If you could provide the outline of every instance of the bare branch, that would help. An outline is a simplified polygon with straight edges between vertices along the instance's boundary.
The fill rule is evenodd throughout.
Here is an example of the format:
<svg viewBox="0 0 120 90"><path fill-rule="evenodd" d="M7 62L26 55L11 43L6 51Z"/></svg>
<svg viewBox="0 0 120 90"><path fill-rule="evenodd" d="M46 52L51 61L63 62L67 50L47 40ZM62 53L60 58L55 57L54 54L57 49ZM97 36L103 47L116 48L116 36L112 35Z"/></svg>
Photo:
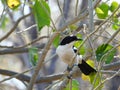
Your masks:
<svg viewBox="0 0 120 90"><path fill-rule="evenodd" d="M35 24L29 27L24 30L17 32L15 33L17 34L25 32L37 26L37 24Z"/></svg>
<svg viewBox="0 0 120 90"><path fill-rule="evenodd" d="M24 48L26 47L33 44L38 41L45 38L48 38L48 36L41 36L43 37L39 37L31 42L26 44L26 45L21 46L17 47L12 47L14 46L9 47L9 49L0 50L0 55L11 54L21 53L28 52L29 48ZM35 47L40 49L44 48L45 44L42 44ZM8 47L7 46L7 48L8 48Z"/></svg>
<svg viewBox="0 0 120 90"><path fill-rule="evenodd" d="M29 48L10 48L8 49L0 50L0 55L11 54L15 54L28 52ZM36 48L41 49L43 49L45 45L46 44L42 44L38 46L36 46Z"/></svg>
<svg viewBox="0 0 120 90"><path fill-rule="evenodd" d="M31 77L27 75L22 74L25 73L31 70L32 69L34 68L32 68L30 69L25 71L21 73L19 73L7 70L1 69L0 70L0 74L10 76L12 77L8 78L7 78L1 81L0 82L1 83L10 79L15 78L19 79L19 80L28 82L29 83ZM39 83L48 82L52 82L52 81L60 79L64 74L63 73L59 74L49 75L44 77L40 77L40 79L36 79L38 80L34 83Z"/></svg>
<svg viewBox="0 0 120 90"><path fill-rule="evenodd" d="M16 78L22 81L24 81L29 82L30 78L29 76L23 74L25 73L31 70L31 69L28 70L21 73L19 73L7 70L1 69L0 70L0 74L4 75L11 76L10 78L6 78L6 79L0 81L0 83L4 82L13 78Z"/></svg>
<svg viewBox="0 0 120 90"><path fill-rule="evenodd" d="M108 44L109 43L117 36L117 33L118 35L120 31L120 27L110 38L106 43Z"/></svg>
<svg viewBox="0 0 120 90"><path fill-rule="evenodd" d="M5 35L1 38L0 37L0 42L7 38L17 27L21 20L22 20L27 17L31 15L31 13L26 15L25 15L18 19L10 31Z"/></svg>
<svg viewBox="0 0 120 90"><path fill-rule="evenodd" d="M97 89L107 81L110 80L119 74L120 74L120 68L116 73L111 76L112 77L107 78L103 81L94 89L92 90L99 90Z"/></svg>
<svg viewBox="0 0 120 90"><path fill-rule="evenodd" d="M110 70L119 69L120 67L120 60L116 61L118 62L114 62L109 64L104 65L103 68L105 70Z"/></svg>
<svg viewBox="0 0 120 90"><path fill-rule="evenodd" d="M35 43L36 42L41 40L42 39L50 37L48 36L41 36L43 37L38 37L38 38L33 40L32 42L28 43L25 45L17 47L14 47L14 49L18 49L26 47Z"/></svg>
<svg viewBox="0 0 120 90"><path fill-rule="evenodd" d="M24 73L28 72L36 67L33 67L21 73L19 73L12 71L8 70L0 69L0 74L10 76L12 76L1 81L0 82L1 83L5 81L9 80L13 78L16 78L22 81L25 81L29 83L29 82L31 78L30 76L24 75ZM63 77L63 83L67 81L65 80L68 80L68 78L64 78L63 76L67 76L66 75L65 73L59 73L61 74L56 74L50 75L43 77L39 77L36 81L35 83L37 84L38 83L50 82L61 79ZM111 67L118 67L119 63L120 64L119 60L118 62L110 64L107 65L103 67L104 69L107 68L107 70L101 70L100 72L104 74L108 74L112 75L116 73L116 71L111 71L111 69L110 71ZM70 72L68 76L71 76L72 78L81 77L81 73L79 69L80 68L74 67L72 71ZM57 87L60 88L65 87L62 85L61 87ZM120 75L120 73L116 74L119 75ZM108 69L109 67L109 71Z"/></svg>

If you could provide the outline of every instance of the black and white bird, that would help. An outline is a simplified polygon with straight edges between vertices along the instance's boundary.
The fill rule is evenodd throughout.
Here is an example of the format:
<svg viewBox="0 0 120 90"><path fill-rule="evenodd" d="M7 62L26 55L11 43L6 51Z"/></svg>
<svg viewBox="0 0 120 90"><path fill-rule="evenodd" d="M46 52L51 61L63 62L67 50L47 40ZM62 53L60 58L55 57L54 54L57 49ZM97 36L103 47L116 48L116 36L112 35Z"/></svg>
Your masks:
<svg viewBox="0 0 120 90"><path fill-rule="evenodd" d="M74 64L72 63L76 63L79 68L80 68L81 72L85 74L86 75L88 75L92 73L92 72L96 72L96 70L89 65L83 60L82 55L76 55L77 50L74 46L74 43L77 41L82 40L80 39L75 36L67 36L59 43L61 44L57 47L56 52L61 60L63 60L64 63L68 64L68 66ZM74 58L74 62L73 60Z"/></svg>

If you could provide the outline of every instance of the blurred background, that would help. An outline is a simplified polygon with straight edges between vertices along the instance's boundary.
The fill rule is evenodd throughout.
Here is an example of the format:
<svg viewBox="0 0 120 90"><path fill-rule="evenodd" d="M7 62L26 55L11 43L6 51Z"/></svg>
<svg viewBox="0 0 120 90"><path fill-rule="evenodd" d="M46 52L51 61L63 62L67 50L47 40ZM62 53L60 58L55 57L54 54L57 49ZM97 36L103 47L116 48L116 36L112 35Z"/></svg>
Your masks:
<svg viewBox="0 0 120 90"><path fill-rule="evenodd" d="M32 65L30 61L29 50L26 48L33 47L38 47L39 49L38 55L39 54L40 55L49 38L48 38L53 32L53 24L50 24L51 28L50 28L46 26L42 28L40 32L37 31L37 27L36 23L35 18L32 14L25 18L20 21L18 25L12 33L6 38L2 41L0 41L0 69L2 69L14 71L20 73L24 71L29 69ZM57 28L61 27L66 21L71 19L75 17L76 13L75 11L76 5L77 2L78 6L77 12L78 12L82 10L86 10L88 6L88 1L86 0L46 0L46 1L50 7L51 15L51 17L54 23ZM1 38L8 33L19 19L24 15L30 14L32 12L32 7L29 6L32 2L32 0L20 0L21 4L17 9L13 10L8 7L6 3L6 0L0 0L0 38ZM61 73L65 71L67 67L67 65L60 60L59 59L55 52L56 48L53 44L50 49L45 60L45 63L40 71L39 76L51 75L52 74ZM22 82L14 78L1 83L0 84L0 90L25 90L26 88L25 83ZM104 90L117 90L120 84L120 77L116 75L116 77L112 79L108 84L108 82L105 84L110 86L104 87ZM89 85L88 81L83 81L80 77L79 80L81 89L79 90L87 90L89 89ZM38 38L39 37L43 37L43 38L34 43L31 44L18 50L12 51L12 48L16 47L23 46ZM40 84L37 84L34 88L34 90L44 90L50 83L44 83ZM101 43L102 43L106 40L103 38L98 38L100 39L96 41L96 47ZM0 74L0 82L4 79L10 77ZM79 22L79 27L83 25L83 23L88 24L86 19L82 20L84 21ZM24 73L27 75L31 76L33 72L32 69L30 72ZM108 2L109 4L114 0L104 0L104 2ZM111 34L115 33L111 29L111 28L112 27L108 28ZM108 35L105 32L104 35ZM116 37L119 38L119 35ZM117 79L117 83L115 83L116 81ZM119 0L116 1L119 2ZM82 28L83 27L79 28L82 29ZM62 12L63 14L60 13ZM85 86L87 85L88 87Z"/></svg>

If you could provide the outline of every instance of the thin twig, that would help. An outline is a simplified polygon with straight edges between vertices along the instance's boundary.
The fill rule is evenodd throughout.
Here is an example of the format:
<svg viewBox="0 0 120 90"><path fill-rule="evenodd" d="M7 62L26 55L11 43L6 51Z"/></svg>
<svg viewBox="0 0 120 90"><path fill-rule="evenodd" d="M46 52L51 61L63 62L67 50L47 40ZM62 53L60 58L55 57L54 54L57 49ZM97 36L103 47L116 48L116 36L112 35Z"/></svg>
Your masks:
<svg viewBox="0 0 120 90"><path fill-rule="evenodd" d="M40 4L46 13L49 17L53 26L56 31L57 29L52 18L51 17L49 12L47 8L43 5L41 1L40 0Z"/></svg>
<svg viewBox="0 0 120 90"><path fill-rule="evenodd" d="M14 46L12 46L0 45L0 48L14 48Z"/></svg>
<svg viewBox="0 0 120 90"><path fill-rule="evenodd" d="M100 66L98 71L103 67L103 64L100 64L104 62L104 59L109 53L116 49L115 49L120 46L120 43L117 45L110 50L106 53L100 58L101 63L99 63L99 65ZM101 66L100 65L101 65Z"/></svg>
<svg viewBox="0 0 120 90"><path fill-rule="evenodd" d="M29 48L17 48L19 49L15 48L17 49L10 48L8 49L0 50L0 55L11 54L15 54L28 52ZM45 44L43 44L45 43L41 44L37 46L34 46L39 49L39 50L44 48Z"/></svg>
<svg viewBox="0 0 120 90"><path fill-rule="evenodd" d="M41 36L43 37L39 37L31 42L26 44L25 45L16 47L12 46L8 47L9 46L4 46L4 48L10 48L8 49L0 50L0 55L10 54L14 54L19 53L28 52L28 49L30 48L24 48L35 43L36 42L42 40L40 39L48 38L48 36ZM44 46L44 44L42 44L38 46L35 46L40 49L42 49Z"/></svg>
<svg viewBox="0 0 120 90"><path fill-rule="evenodd" d="M33 69L35 68L33 67L34 68L30 68L30 69L25 71L21 73L18 73L11 71L0 69L0 72L1 74L11 76L10 78L6 78L6 79L0 81L0 83L4 82L13 78L16 78L22 81L27 81L27 83L30 79L30 77L25 75L23 75L23 74L28 72Z"/></svg>
<svg viewBox="0 0 120 90"><path fill-rule="evenodd" d="M120 68L115 74L108 78L107 78L104 80L94 89L92 90L99 90L97 89L107 81L110 80L116 76L120 73Z"/></svg>
<svg viewBox="0 0 120 90"><path fill-rule="evenodd" d="M0 37L0 42L7 38L17 27L21 20L22 20L27 17L31 15L31 13L30 13L26 15L25 15L18 19L14 25L8 33L1 38Z"/></svg>
<svg viewBox="0 0 120 90"><path fill-rule="evenodd" d="M118 35L120 31L120 27L110 38L111 39L107 39L109 40L105 43L109 44L117 35L117 33Z"/></svg>
<svg viewBox="0 0 120 90"><path fill-rule="evenodd" d="M109 39L109 37L102 35L94 34L95 36L100 37L107 39ZM113 43L118 44L120 41L115 39L114 38ZM95 40L95 39L94 38L94 40Z"/></svg>
<svg viewBox="0 0 120 90"><path fill-rule="evenodd" d="M33 41L22 46L16 47L14 47L14 49L18 49L26 47L33 44L38 41L41 41L39 40L46 38L50 38L47 36L41 36L43 37L38 37L38 38L33 40Z"/></svg>
<svg viewBox="0 0 120 90"><path fill-rule="evenodd" d="M34 69L36 67L33 67L21 73L19 73L7 70L1 69L0 70L0 74L10 76L10 77L0 81L0 83L2 83L13 78L19 79L19 80L28 82L29 83L31 77L27 75L23 75L28 72L29 72L29 71ZM38 78L36 82L34 83L41 83L48 82L52 82L52 81L60 79L64 74L62 73L58 74L49 75L44 77L42 77Z"/></svg>
<svg viewBox="0 0 120 90"><path fill-rule="evenodd" d="M24 13L24 11L26 3L27 0L24 0L22 10L23 15Z"/></svg>
<svg viewBox="0 0 120 90"><path fill-rule="evenodd" d="M75 11L75 16L77 16L78 12L78 8L79 0L76 0Z"/></svg>
<svg viewBox="0 0 120 90"><path fill-rule="evenodd" d="M104 65L103 68L105 70L110 70L119 69L120 67L120 60L116 61L118 62L114 62L109 64Z"/></svg>
<svg viewBox="0 0 120 90"><path fill-rule="evenodd" d="M104 74L112 75L116 73L118 71L106 70L101 70L101 73ZM120 76L120 72L118 75Z"/></svg>
<svg viewBox="0 0 120 90"><path fill-rule="evenodd" d="M32 25L29 27L21 31L15 33L17 34L25 32L37 26L37 24L33 24L35 25Z"/></svg>
<svg viewBox="0 0 120 90"><path fill-rule="evenodd" d="M63 12L60 6L59 0L57 0L57 4L60 12L62 16L64 16L63 13Z"/></svg>
<svg viewBox="0 0 120 90"><path fill-rule="evenodd" d="M1 4L3 5L3 10L0 12L2 12L0 18L0 22L2 19L3 16L4 18L4 12L5 12L7 7L5 7L5 4ZM5 1L2 2L5 3ZM1 26L1 25L0 24L0 26Z"/></svg>

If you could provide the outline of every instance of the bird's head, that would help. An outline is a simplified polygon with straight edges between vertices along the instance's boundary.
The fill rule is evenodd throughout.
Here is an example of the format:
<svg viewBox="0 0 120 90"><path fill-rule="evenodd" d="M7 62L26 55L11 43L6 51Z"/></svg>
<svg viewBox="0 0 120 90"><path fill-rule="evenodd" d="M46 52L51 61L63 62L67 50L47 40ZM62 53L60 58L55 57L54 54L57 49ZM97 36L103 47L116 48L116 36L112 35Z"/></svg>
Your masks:
<svg viewBox="0 0 120 90"><path fill-rule="evenodd" d="M76 37L78 36L76 36L70 35L72 36L67 36L64 38L63 39L60 43L60 45L65 45L73 43L76 41L83 40Z"/></svg>

